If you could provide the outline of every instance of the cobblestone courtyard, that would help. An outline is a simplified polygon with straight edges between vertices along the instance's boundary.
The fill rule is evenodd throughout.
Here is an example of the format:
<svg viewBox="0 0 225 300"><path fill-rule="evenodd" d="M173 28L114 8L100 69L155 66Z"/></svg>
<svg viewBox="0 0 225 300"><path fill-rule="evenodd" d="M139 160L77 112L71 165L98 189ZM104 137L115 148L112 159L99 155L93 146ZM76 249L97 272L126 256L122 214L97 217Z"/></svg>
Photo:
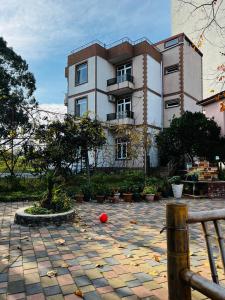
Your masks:
<svg viewBox="0 0 225 300"><path fill-rule="evenodd" d="M99 299L112 300L121 299L126 300L145 299L156 300L167 300L166 247L166 232L159 233L165 223L165 207L169 200L151 203L133 203L105 204L87 203L81 204L77 207L79 216L75 223L61 226L51 226L38 228L15 225L13 221L16 209L28 204L26 203L17 203L9 204L1 203L0 210L0 224L1 228L0 243L0 299L21 299L34 300L51 299L58 300L83 299L73 293L81 291L85 300L95 300ZM191 262L192 270L198 272L204 276L210 278L209 268L204 239L199 225L193 225L190 230L191 248ZM216 209L225 207L224 201L216 200L181 200L184 202L188 202L192 211ZM100 224L98 218L100 212L105 212L110 216L107 224ZM194 300L206 299L196 292L192 292ZM56 270L57 276L51 278L47 276L47 271ZM219 277L224 279L221 267L218 265ZM66 240L60 246L59 239Z"/></svg>

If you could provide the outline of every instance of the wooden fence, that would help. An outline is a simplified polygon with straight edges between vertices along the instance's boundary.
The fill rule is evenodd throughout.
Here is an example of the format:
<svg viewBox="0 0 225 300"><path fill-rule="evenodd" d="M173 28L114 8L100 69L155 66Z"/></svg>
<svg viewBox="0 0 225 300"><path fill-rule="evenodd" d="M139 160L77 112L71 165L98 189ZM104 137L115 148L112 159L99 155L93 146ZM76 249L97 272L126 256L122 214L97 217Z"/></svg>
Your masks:
<svg viewBox="0 0 225 300"><path fill-rule="evenodd" d="M191 300L191 287L213 300L225 300L225 289L219 285L219 280L217 272L217 267L213 255L213 248L210 242L210 235L208 228L208 222L212 222L214 225L220 250L221 258L225 273L225 245L221 229L220 220L225 220L225 209L199 212L188 213L188 209L186 204L176 203L171 203L167 205L167 213L166 217L167 221L167 254L168 284L169 300ZM202 224L202 227L205 238L212 278L212 282L196 273L195 273L190 270L189 238L188 224L197 223L199 222Z"/></svg>

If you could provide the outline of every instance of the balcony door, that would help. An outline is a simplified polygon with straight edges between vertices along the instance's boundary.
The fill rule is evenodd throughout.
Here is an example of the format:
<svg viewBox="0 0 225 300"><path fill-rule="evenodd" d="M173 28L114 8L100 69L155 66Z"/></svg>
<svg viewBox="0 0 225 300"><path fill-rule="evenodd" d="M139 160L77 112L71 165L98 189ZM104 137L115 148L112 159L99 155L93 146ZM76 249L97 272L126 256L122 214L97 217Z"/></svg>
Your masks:
<svg viewBox="0 0 225 300"><path fill-rule="evenodd" d="M120 83L126 80L127 80L127 75L132 75L132 64L130 63L128 63L117 67L117 83Z"/></svg>
<svg viewBox="0 0 225 300"><path fill-rule="evenodd" d="M131 111L131 97L126 97L128 98L121 99L117 101L117 116L118 120L120 118L124 118L129 117L129 115Z"/></svg>

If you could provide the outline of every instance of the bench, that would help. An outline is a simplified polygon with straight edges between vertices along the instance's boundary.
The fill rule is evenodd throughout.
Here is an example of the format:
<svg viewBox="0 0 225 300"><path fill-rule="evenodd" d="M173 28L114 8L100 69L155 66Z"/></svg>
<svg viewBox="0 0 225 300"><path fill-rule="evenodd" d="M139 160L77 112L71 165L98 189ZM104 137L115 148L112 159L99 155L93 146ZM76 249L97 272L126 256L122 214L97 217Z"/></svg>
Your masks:
<svg viewBox="0 0 225 300"><path fill-rule="evenodd" d="M171 203L167 205L166 218L167 222L166 226L167 234L167 262L168 284L168 288L169 300L191 300L191 289L194 289L213 300L225 300L225 289L219 285L219 280L217 272L217 267L213 255L213 248L210 241L211 232L209 234L208 222L213 222L217 238L223 266L225 273L225 245L221 228L220 220L225 220L225 209L200 212L192 212L188 213L188 208L186 204L180 203ZM205 239L212 279L211 281L192 271L190 267L189 240L189 233L188 228L189 224L197 223L201 223Z"/></svg>

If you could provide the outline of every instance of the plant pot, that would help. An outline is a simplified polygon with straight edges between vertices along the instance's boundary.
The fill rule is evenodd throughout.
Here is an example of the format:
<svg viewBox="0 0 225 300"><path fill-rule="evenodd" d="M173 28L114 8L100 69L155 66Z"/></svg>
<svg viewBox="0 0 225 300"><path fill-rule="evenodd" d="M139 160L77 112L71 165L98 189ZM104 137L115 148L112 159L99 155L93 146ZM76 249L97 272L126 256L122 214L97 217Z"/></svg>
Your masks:
<svg viewBox="0 0 225 300"><path fill-rule="evenodd" d="M132 198L133 194L131 193L123 193L123 198L125 202L132 202Z"/></svg>
<svg viewBox="0 0 225 300"><path fill-rule="evenodd" d="M172 184L172 187L174 198L179 199L181 198L183 190L183 184Z"/></svg>
<svg viewBox="0 0 225 300"><path fill-rule="evenodd" d="M75 194L75 200L80 203L84 201L84 195L82 194Z"/></svg>
<svg viewBox="0 0 225 300"><path fill-rule="evenodd" d="M149 201L154 201L155 195L156 194L146 194L145 197L146 200Z"/></svg>
<svg viewBox="0 0 225 300"><path fill-rule="evenodd" d="M96 199L98 203L103 203L105 199L105 196L103 195L96 195Z"/></svg>
<svg viewBox="0 0 225 300"><path fill-rule="evenodd" d="M138 192L134 192L133 195L133 200L136 202L138 202L142 200L141 194Z"/></svg>
<svg viewBox="0 0 225 300"><path fill-rule="evenodd" d="M118 202L120 199L120 193L114 193L113 199L114 197L114 202Z"/></svg>

